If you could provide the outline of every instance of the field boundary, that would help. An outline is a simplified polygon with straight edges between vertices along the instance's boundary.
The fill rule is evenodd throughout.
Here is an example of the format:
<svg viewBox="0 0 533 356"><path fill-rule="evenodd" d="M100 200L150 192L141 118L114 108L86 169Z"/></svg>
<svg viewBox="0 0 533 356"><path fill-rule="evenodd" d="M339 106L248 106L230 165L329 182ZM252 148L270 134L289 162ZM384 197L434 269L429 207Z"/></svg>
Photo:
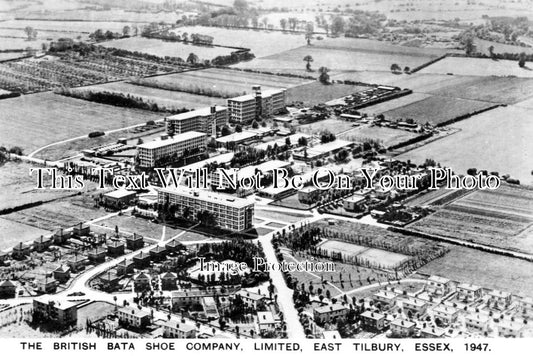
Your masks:
<svg viewBox="0 0 533 356"><path fill-rule="evenodd" d="M449 120L440 123L435 126L440 127L441 127L454 123L467 119L473 116L478 115L487 111L492 110L505 105L506 104L494 104L494 105L478 110L465 114L459 116Z"/></svg>
<svg viewBox="0 0 533 356"><path fill-rule="evenodd" d="M450 53L446 53L446 54L431 60L417 67L416 67L409 71L409 74L412 74L417 72L441 60L446 58L452 54Z"/></svg>

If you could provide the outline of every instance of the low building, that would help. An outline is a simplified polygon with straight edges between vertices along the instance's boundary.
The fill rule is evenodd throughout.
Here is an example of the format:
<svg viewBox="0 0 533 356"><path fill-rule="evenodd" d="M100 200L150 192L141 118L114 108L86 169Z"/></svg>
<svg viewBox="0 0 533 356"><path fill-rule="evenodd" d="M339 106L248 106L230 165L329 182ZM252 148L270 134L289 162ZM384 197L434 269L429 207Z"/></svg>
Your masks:
<svg viewBox="0 0 533 356"><path fill-rule="evenodd" d="M134 256L133 255L133 260L135 268L141 269L149 266L150 264L151 259L150 254L142 251Z"/></svg>
<svg viewBox="0 0 533 356"><path fill-rule="evenodd" d="M159 261L164 259L167 253L166 247L157 245L149 251L151 258L155 261Z"/></svg>
<svg viewBox="0 0 533 356"><path fill-rule="evenodd" d="M13 282L9 280L5 280L5 281L0 282L0 298L5 299L14 298L16 297L17 289L17 285Z"/></svg>
<svg viewBox="0 0 533 356"><path fill-rule="evenodd" d="M403 337L412 337L415 332L416 323L407 320L399 319L395 319L390 323L390 327L391 333L393 336L405 338Z"/></svg>
<svg viewBox="0 0 533 356"><path fill-rule="evenodd" d="M169 159L177 159L189 157L206 151L207 147L207 134L194 131L190 131L176 135L171 138L164 138L141 144L137 146L137 162L139 167L144 168L151 168L164 165Z"/></svg>
<svg viewBox="0 0 533 356"><path fill-rule="evenodd" d="M248 291L243 290L239 290L235 295L240 297L245 305L250 308L257 309L265 304L267 298L263 295Z"/></svg>
<svg viewBox="0 0 533 356"><path fill-rule="evenodd" d="M477 301L483 296L483 291L481 287L470 284L469 284L462 283L457 286L457 298L462 301L468 302L468 303L472 302Z"/></svg>
<svg viewBox="0 0 533 356"><path fill-rule="evenodd" d="M489 302L492 303L492 307L493 307L500 310L506 309L511 303L511 294L507 292L497 290L493 290L488 293L489 297Z"/></svg>
<svg viewBox="0 0 533 356"><path fill-rule="evenodd" d="M161 289L164 290L174 290L178 287L177 286L178 277L176 273L168 272L160 274L161 285Z"/></svg>
<svg viewBox="0 0 533 356"><path fill-rule="evenodd" d="M51 294L56 292L58 282L55 279L51 278L43 277L45 278L39 278L34 281L37 291L42 294Z"/></svg>
<svg viewBox="0 0 533 356"><path fill-rule="evenodd" d="M429 304L421 300L413 298L409 298L409 299L402 301L402 304L404 312L407 315L418 316L416 315L421 316L425 314L427 310L428 305Z"/></svg>
<svg viewBox="0 0 533 356"><path fill-rule="evenodd" d="M88 251L88 257L90 262L93 263L101 263L105 261L106 253L106 249L99 247L94 248Z"/></svg>
<svg viewBox="0 0 533 356"><path fill-rule="evenodd" d="M151 290L151 279L149 275L143 272L142 272L140 273L139 273L133 277L134 291L136 292L140 292L144 291Z"/></svg>
<svg viewBox="0 0 533 356"><path fill-rule="evenodd" d="M216 139L217 146L231 150L236 149L240 145L245 145L253 142L258 139L258 134L254 132L246 131L238 132L226 136L222 136Z"/></svg>
<svg viewBox="0 0 533 356"><path fill-rule="evenodd" d="M501 337L512 337L516 338L519 337L523 337L523 332L526 326L523 322L524 321L512 321L504 320L506 321L501 321L498 327L498 336Z"/></svg>
<svg viewBox="0 0 533 356"><path fill-rule="evenodd" d="M349 310L346 306L336 303L337 304L328 305L315 308L313 312L314 322L321 324L335 322L340 317L345 317Z"/></svg>
<svg viewBox="0 0 533 356"><path fill-rule="evenodd" d="M317 203L320 199L322 192L321 190L314 186L307 186L297 191L299 192L298 193L298 199L301 203L305 204L309 204L309 205Z"/></svg>
<svg viewBox="0 0 533 356"><path fill-rule="evenodd" d="M150 325L150 321L151 317L149 312L141 309L130 307L125 307L118 309L117 314L119 320L126 328L131 327L139 329L142 329Z"/></svg>
<svg viewBox="0 0 533 356"><path fill-rule="evenodd" d="M262 311L258 312L257 313L258 322L259 330L260 332L269 331L273 331L275 330L277 325L278 325L272 312L268 311L260 312Z"/></svg>
<svg viewBox="0 0 533 356"><path fill-rule="evenodd" d="M479 332L483 332L487 330L488 328L489 320L489 316L478 313L476 313L472 315L466 315L465 318L465 324L468 329L475 330Z"/></svg>
<svg viewBox="0 0 533 356"><path fill-rule="evenodd" d="M39 320L53 322L56 326L65 327L71 325L75 325L77 322L77 308L76 303L65 301L55 301L52 296L45 295L33 299L33 309L34 321Z"/></svg>
<svg viewBox="0 0 533 356"><path fill-rule="evenodd" d="M458 309L440 304L434 308L433 311L433 315L436 322L439 321L444 325L449 325L457 321L458 313L459 313Z"/></svg>
<svg viewBox="0 0 533 356"><path fill-rule="evenodd" d="M144 241L143 236L135 233L131 235L126 236L126 248L133 251L142 248L144 245Z"/></svg>
<svg viewBox="0 0 533 356"><path fill-rule="evenodd" d="M135 191L131 191L124 189L119 189L114 191L103 194L103 201L105 205L110 207L121 208L128 205L132 203L136 200L137 192Z"/></svg>
<svg viewBox="0 0 533 356"><path fill-rule="evenodd" d="M12 248L12 258L19 260L21 260L30 255L31 252L30 247L21 242Z"/></svg>
<svg viewBox="0 0 533 356"><path fill-rule="evenodd" d="M430 338L443 338L445 335L445 329L441 328L435 328L428 327L421 330L420 337L429 339Z"/></svg>
<svg viewBox="0 0 533 356"><path fill-rule="evenodd" d="M0 251L0 264L4 264L8 259L9 257L9 253L2 251Z"/></svg>
<svg viewBox="0 0 533 356"><path fill-rule="evenodd" d="M370 311L366 311L360 315L362 329L372 332L381 332L385 329L386 325L386 319L385 315L375 312Z"/></svg>
<svg viewBox="0 0 533 356"><path fill-rule="evenodd" d="M181 307L190 307L194 305L202 305L202 299L207 296L212 296L212 293L208 293L207 291L199 290L191 290L189 291L180 291L172 292L171 300L173 309L176 310Z"/></svg>
<svg viewBox="0 0 533 356"><path fill-rule="evenodd" d="M329 156L330 154L334 154L344 149L348 149L353 147L354 143L350 141L341 140L337 139L337 140L307 148L307 147L301 149L293 152L293 157L295 160L299 160L307 162L314 161Z"/></svg>
<svg viewBox="0 0 533 356"><path fill-rule="evenodd" d="M88 258L82 255L77 255L67 260L67 264L70 268L72 273L76 273L85 269L85 267L88 263L89 262Z"/></svg>
<svg viewBox="0 0 533 356"><path fill-rule="evenodd" d="M177 252L181 250L185 249L185 247L180 241L176 240L172 240L165 245L166 249L170 252Z"/></svg>
<svg viewBox="0 0 533 356"><path fill-rule="evenodd" d="M195 326L189 324L183 323L174 319L169 320L171 321L166 321L163 325L163 334L165 338L188 339L192 338L196 338L197 334L197 330Z"/></svg>
<svg viewBox="0 0 533 356"><path fill-rule="evenodd" d="M135 263L133 260L129 260L125 259L117 264L117 274L120 276L130 273L132 273L134 271Z"/></svg>
<svg viewBox="0 0 533 356"><path fill-rule="evenodd" d="M56 231L52 237L54 245L55 244L60 245L67 241L70 238L71 234L69 233L65 233L63 229L59 229L61 230Z"/></svg>
<svg viewBox="0 0 533 356"><path fill-rule="evenodd" d="M523 312L528 313L531 311L533 311L533 298L529 297L523 297L525 298L521 298L519 304Z"/></svg>
<svg viewBox="0 0 533 356"><path fill-rule="evenodd" d="M53 241L52 237L44 237L42 234L38 239L34 240L33 245L33 249L38 252L42 252L46 250L52 245Z"/></svg>
<svg viewBox="0 0 533 356"><path fill-rule="evenodd" d="M118 240L110 240L112 241L108 241L106 245L107 249L107 255L112 256L110 257L115 257L123 255L125 252L125 243Z"/></svg>
<svg viewBox="0 0 533 356"><path fill-rule="evenodd" d="M110 270L100 275L99 280L101 284L103 290L109 293L114 291L118 289L119 285L120 278L117 274L117 270Z"/></svg>
<svg viewBox="0 0 533 356"><path fill-rule="evenodd" d="M397 295L396 293L389 291L383 290L379 291L373 295L372 299L373 299L375 305L380 308L386 310L392 308L396 305Z"/></svg>
<svg viewBox="0 0 533 356"><path fill-rule="evenodd" d="M66 265L61 265L53 271L53 275L55 280L56 280L60 283L67 283L70 278L70 267Z"/></svg>
<svg viewBox="0 0 533 356"><path fill-rule="evenodd" d="M430 276L428 279L427 289L428 293L438 296L443 296L447 294L451 291L452 287L452 282L448 279L443 277L437 276Z"/></svg>
<svg viewBox="0 0 533 356"><path fill-rule="evenodd" d="M360 211L364 210L365 206L366 199L365 197L360 195L355 194L343 200L343 206L345 210L350 211Z"/></svg>
<svg viewBox="0 0 533 356"><path fill-rule="evenodd" d="M77 224L79 225L74 226L73 231L73 235L74 237L87 236L90 234L90 227L89 225L85 225L85 226L81 223Z"/></svg>

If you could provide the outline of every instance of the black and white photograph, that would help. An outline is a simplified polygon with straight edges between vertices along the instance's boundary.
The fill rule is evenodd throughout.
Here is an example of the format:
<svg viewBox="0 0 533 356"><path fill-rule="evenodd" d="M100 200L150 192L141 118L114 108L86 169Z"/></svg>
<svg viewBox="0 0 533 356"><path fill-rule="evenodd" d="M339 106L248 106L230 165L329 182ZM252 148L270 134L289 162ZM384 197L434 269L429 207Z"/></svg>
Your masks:
<svg viewBox="0 0 533 356"><path fill-rule="evenodd" d="M0 340L15 355L29 351L85 353L189 352L193 354L284 354L367 353L442 355L525 353L533 337L533 0L0 0Z"/></svg>

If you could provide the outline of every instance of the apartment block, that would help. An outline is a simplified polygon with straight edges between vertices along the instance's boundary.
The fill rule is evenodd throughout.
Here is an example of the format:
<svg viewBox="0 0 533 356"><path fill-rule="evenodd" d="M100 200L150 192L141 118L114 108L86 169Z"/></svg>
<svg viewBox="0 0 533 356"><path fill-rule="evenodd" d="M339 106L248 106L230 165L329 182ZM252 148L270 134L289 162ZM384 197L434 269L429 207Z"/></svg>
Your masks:
<svg viewBox="0 0 533 356"><path fill-rule="evenodd" d="M270 116L280 112L285 107L286 95L286 89L274 89L266 90L262 92L260 86L253 86L254 93L228 99L227 103L229 114L229 119L231 122L242 123L248 123L259 117Z"/></svg>
<svg viewBox="0 0 533 356"><path fill-rule="evenodd" d="M178 159L185 156L190 156L195 152L199 153L205 151L207 147L207 136L205 133L193 131L186 132L176 135L171 138L165 138L165 135L160 139L145 143L137 146L138 166L144 168L151 168L163 163L168 159L174 157Z"/></svg>
<svg viewBox="0 0 533 356"><path fill-rule="evenodd" d="M190 190L171 187L173 188L163 188L158 190L158 202L161 204L175 205L178 209L177 213L180 215L185 208L189 208L192 217L197 216L198 212L207 211L213 214L216 220L216 225L222 228L237 231L245 230L252 227L252 223L254 212L254 202L246 199L238 198L229 195L216 193L205 191Z"/></svg>
<svg viewBox="0 0 533 356"><path fill-rule="evenodd" d="M175 115L165 118L167 131L168 135L174 135L192 131L200 132L216 137L216 132L217 128L220 128L228 123L228 108L223 106L212 106Z"/></svg>
<svg viewBox="0 0 533 356"><path fill-rule="evenodd" d="M65 301L55 301L49 298L50 297L46 295L33 300L33 310L34 316L42 320L45 320L57 323L61 326L68 326L77 322L77 310L76 303Z"/></svg>

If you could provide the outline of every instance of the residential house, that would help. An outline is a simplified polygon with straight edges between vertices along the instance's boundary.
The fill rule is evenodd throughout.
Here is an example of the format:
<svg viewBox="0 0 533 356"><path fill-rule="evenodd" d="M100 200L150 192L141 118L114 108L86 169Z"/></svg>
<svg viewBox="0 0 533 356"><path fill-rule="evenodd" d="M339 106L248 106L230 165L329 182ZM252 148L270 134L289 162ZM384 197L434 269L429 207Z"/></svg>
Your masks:
<svg viewBox="0 0 533 356"><path fill-rule="evenodd" d="M105 262L106 253L106 249L99 247L94 248L88 251L88 257L90 262L95 264Z"/></svg>
<svg viewBox="0 0 533 356"><path fill-rule="evenodd" d="M76 273L85 269L85 267L88 263L89 262L88 258L82 255L77 255L67 260L67 264L70 268L72 273Z"/></svg>
<svg viewBox="0 0 533 356"><path fill-rule="evenodd" d="M141 329L146 327L150 324L151 314L145 310L131 307L128 306L118 309L117 314L120 322L127 327L130 326L134 328Z"/></svg>
<svg viewBox="0 0 533 356"><path fill-rule="evenodd" d="M375 312L370 311L366 311L360 315L362 329L372 332L381 332L385 329L386 325L386 319L385 315Z"/></svg>
<svg viewBox="0 0 533 356"><path fill-rule="evenodd" d="M135 263L133 260L129 260L125 259L124 260L118 263L116 269L117 267L117 274L120 276L130 273L132 273L134 271Z"/></svg>
<svg viewBox="0 0 533 356"><path fill-rule="evenodd" d="M12 258L19 260L21 260L30 255L30 247L21 242L12 248Z"/></svg>
<svg viewBox="0 0 533 356"><path fill-rule="evenodd" d="M150 250L149 252L151 257L154 261L160 261L164 259L166 255L167 251L165 247L164 246L160 246L158 245Z"/></svg>
<svg viewBox="0 0 533 356"><path fill-rule="evenodd" d="M34 250L38 252L42 252L46 250L52 245L53 241L52 237L44 237L42 234L40 237L35 240L34 239L33 246Z"/></svg>
<svg viewBox="0 0 533 356"><path fill-rule="evenodd" d="M58 281L60 283L67 283L70 278L70 267L66 265L61 265L53 271L53 275L54 279Z"/></svg>
<svg viewBox="0 0 533 356"><path fill-rule="evenodd" d="M150 255L148 253L141 251L141 252L134 256L133 259L135 267L141 269L146 267L149 266L151 259Z"/></svg>
<svg viewBox="0 0 533 356"><path fill-rule="evenodd" d="M393 320L390 324L391 335L398 337L411 337L415 332L416 323L410 321L398 318L398 319Z"/></svg>
<svg viewBox="0 0 533 356"><path fill-rule="evenodd" d="M499 310L503 310L507 308L511 303L511 294L507 292L497 290L493 290L488 293L489 297L488 301L492 304L493 307Z"/></svg>
<svg viewBox="0 0 533 356"><path fill-rule="evenodd" d="M89 225L83 226L82 222L81 224L80 222L78 226L77 224L73 229L73 236L77 237L84 236L88 236L90 233L90 227Z"/></svg>
<svg viewBox="0 0 533 356"><path fill-rule="evenodd" d="M476 312L476 313L468 315L465 316L465 324L468 329L471 329L479 332L483 332L487 330L488 328L489 321L489 317L487 315L481 314Z"/></svg>
<svg viewBox="0 0 533 356"><path fill-rule="evenodd" d="M137 274L133 277L134 289L135 292L140 292L144 291L152 289L151 288L151 279L149 275L143 272Z"/></svg>
<svg viewBox="0 0 533 356"><path fill-rule="evenodd" d="M420 335L421 338L443 338L445 335L445 329L441 328L429 327L422 329Z"/></svg>
<svg viewBox="0 0 533 356"><path fill-rule="evenodd" d="M52 296L45 295L33 299L33 310L34 320L44 320L53 322L57 325L64 327L71 325L75 325L77 322L77 304L66 300L60 301L54 300Z"/></svg>
<svg viewBox="0 0 533 356"><path fill-rule="evenodd" d="M144 245L144 241L143 236L135 233L131 235L126 236L126 245L127 249L132 250L136 250L142 248Z"/></svg>
<svg viewBox="0 0 533 356"><path fill-rule="evenodd" d="M526 326L523 321L513 321L505 320L500 322L498 326L498 336L501 337L511 337L515 338L523 336L523 332Z"/></svg>
<svg viewBox="0 0 533 356"><path fill-rule="evenodd" d="M337 303L335 304L327 305L315 308L313 312L314 321L319 324L329 323L334 322L340 317L345 317L348 313L349 309L345 306Z"/></svg>
<svg viewBox="0 0 533 356"><path fill-rule="evenodd" d="M375 306L381 309L386 310L393 308L396 304L397 296L397 294L391 291L383 290L381 290L374 294L372 298L374 302Z"/></svg>
<svg viewBox="0 0 533 356"><path fill-rule="evenodd" d="M117 290L118 289L120 277L117 274L115 270L110 270L102 274L99 278L99 280L102 286L102 289L107 292L112 292Z"/></svg>
<svg viewBox="0 0 533 356"><path fill-rule="evenodd" d="M5 280L1 282L0 283L0 298L4 299L15 298L16 296L17 289L17 285L13 282L9 280Z"/></svg>
<svg viewBox="0 0 533 356"><path fill-rule="evenodd" d="M163 334L165 338L170 338L185 339L196 338L197 330L195 326L189 324L183 323L174 319L169 320L171 321L166 321L163 325Z"/></svg>
<svg viewBox="0 0 533 356"><path fill-rule="evenodd" d="M438 296L443 296L447 294L451 291L452 287L452 282L448 279L443 277L437 276L430 276L428 279L427 289L428 293Z"/></svg>
<svg viewBox="0 0 533 356"><path fill-rule="evenodd" d="M174 290L178 287L177 286L178 277L176 273L168 272L160 274L161 286L162 290Z"/></svg>
<svg viewBox="0 0 533 356"><path fill-rule="evenodd" d="M476 301L478 301L483 295L483 291L481 287L475 285L462 283L457 286L457 298L462 301L469 303Z"/></svg>
<svg viewBox="0 0 533 356"><path fill-rule="evenodd" d="M112 257L122 256L125 252L125 243L118 240L112 240L107 243L107 254Z"/></svg>
<svg viewBox="0 0 533 356"><path fill-rule="evenodd" d="M418 315L421 316L425 314L427 310L428 304L422 300L414 298L410 298L402 301L403 309L404 313L409 316L409 315L414 316Z"/></svg>
<svg viewBox="0 0 533 356"><path fill-rule="evenodd" d="M46 277L42 278L38 278L34 280L35 285L38 292L44 294L50 294L55 293L58 283L55 279Z"/></svg>
<svg viewBox="0 0 533 356"><path fill-rule="evenodd" d="M242 290L241 290L236 293L242 300L247 307L252 308L256 310L261 306L265 304L267 297L263 295L248 291Z"/></svg>
<svg viewBox="0 0 533 356"><path fill-rule="evenodd" d="M275 330L277 325L278 325L272 312L268 311L264 311L266 312L257 312L259 331L262 332L267 331L271 331Z"/></svg>
<svg viewBox="0 0 533 356"><path fill-rule="evenodd" d="M440 304L434 308L433 311L434 318L436 322L440 321L443 325L449 325L457 321L458 313L459 313L458 309Z"/></svg>

